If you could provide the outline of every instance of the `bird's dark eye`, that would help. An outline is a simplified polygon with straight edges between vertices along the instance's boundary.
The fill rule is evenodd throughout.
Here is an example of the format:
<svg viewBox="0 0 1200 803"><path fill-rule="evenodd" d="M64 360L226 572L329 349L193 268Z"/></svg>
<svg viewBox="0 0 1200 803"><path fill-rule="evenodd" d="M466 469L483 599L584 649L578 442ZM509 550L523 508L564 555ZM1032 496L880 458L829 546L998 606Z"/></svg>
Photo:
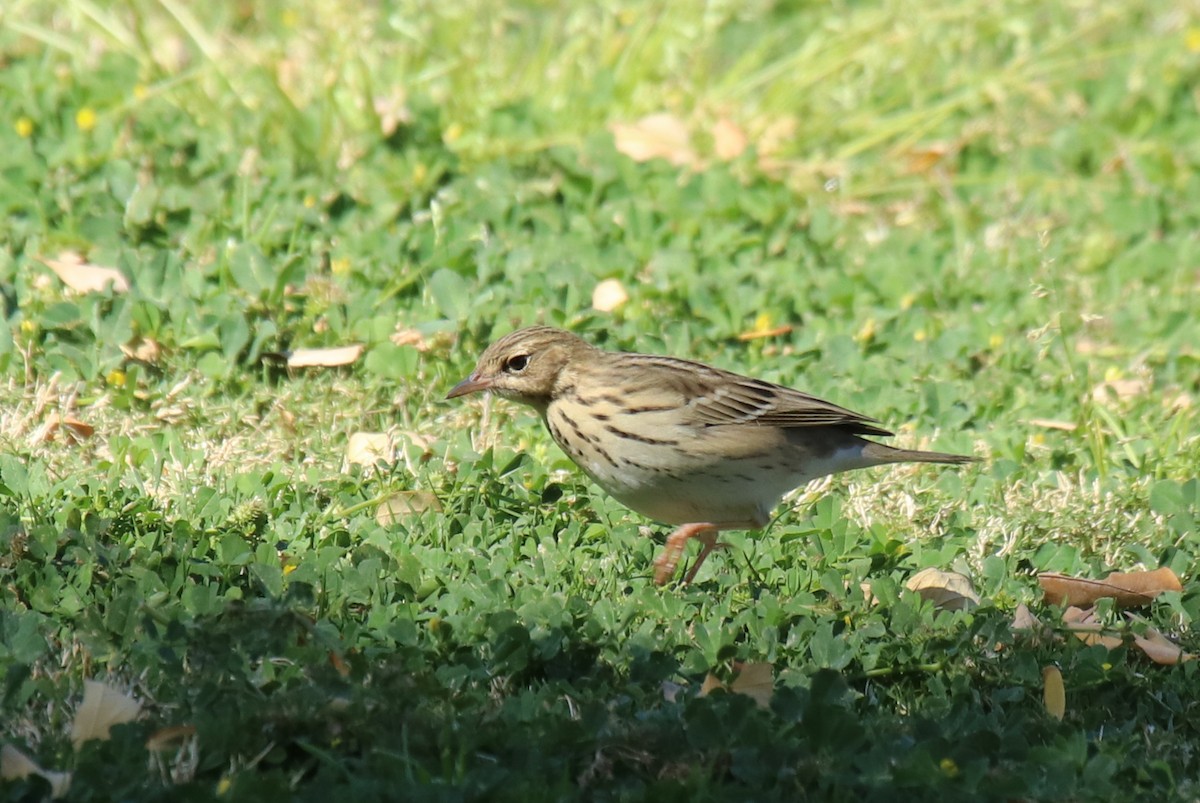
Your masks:
<svg viewBox="0 0 1200 803"><path fill-rule="evenodd" d="M510 373L517 373L523 371L526 367L529 361L529 355L525 354L519 354L507 359L503 365L503 371Z"/></svg>

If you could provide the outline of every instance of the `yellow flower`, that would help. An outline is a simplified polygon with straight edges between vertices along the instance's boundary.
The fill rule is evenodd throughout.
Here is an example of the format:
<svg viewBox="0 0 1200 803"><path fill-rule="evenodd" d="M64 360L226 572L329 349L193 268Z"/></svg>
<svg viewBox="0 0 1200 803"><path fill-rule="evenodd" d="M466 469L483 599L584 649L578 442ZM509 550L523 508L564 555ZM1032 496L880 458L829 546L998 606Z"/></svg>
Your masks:
<svg viewBox="0 0 1200 803"><path fill-rule="evenodd" d="M1185 34L1185 45L1188 51L1194 53L1200 52L1200 27L1192 27L1187 30Z"/></svg>
<svg viewBox="0 0 1200 803"><path fill-rule="evenodd" d="M126 383L126 376L125 372L119 369L114 369L107 374L106 381L108 385L116 387L124 387Z"/></svg>
<svg viewBox="0 0 1200 803"><path fill-rule="evenodd" d="M34 122L29 118L24 116L17 119L14 128L19 137L24 138L28 138L33 135L34 127Z"/></svg>
<svg viewBox="0 0 1200 803"><path fill-rule="evenodd" d="M133 89L133 95L135 99L140 101L145 99L150 94L148 89L143 83L136 83Z"/></svg>
<svg viewBox="0 0 1200 803"><path fill-rule="evenodd" d="M83 107L76 113L75 120L76 124L80 130L87 132L92 130L95 126L97 121L97 115L94 109L87 107Z"/></svg>
<svg viewBox="0 0 1200 803"><path fill-rule="evenodd" d="M941 770L944 775L951 778L956 777L959 773L959 769L955 761L950 758L943 758L939 765Z"/></svg>

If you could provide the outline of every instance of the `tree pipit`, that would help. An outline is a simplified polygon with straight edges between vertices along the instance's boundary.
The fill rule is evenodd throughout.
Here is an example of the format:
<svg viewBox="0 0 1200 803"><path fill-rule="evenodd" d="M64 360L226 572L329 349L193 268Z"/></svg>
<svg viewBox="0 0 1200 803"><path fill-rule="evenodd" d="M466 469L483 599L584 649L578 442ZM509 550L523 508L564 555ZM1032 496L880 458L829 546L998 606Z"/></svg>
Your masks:
<svg viewBox="0 0 1200 803"><path fill-rule="evenodd" d="M816 478L848 470L902 462L965 464L976 458L942 453L899 449L859 437L892 435L873 419L796 390L714 368L698 362L661 356L603 351L567 331L537 325L511 333L487 347L472 374L449 391L447 399L485 390L530 406L540 413L556 443L603 489L630 508L650 518L677 526L655 562L655 583L664 584L672 577L688 540L698 538L703 548L684 580L689 584L715 545L719 530L762 528L768 523L771 511L786 493Z"/></svg>

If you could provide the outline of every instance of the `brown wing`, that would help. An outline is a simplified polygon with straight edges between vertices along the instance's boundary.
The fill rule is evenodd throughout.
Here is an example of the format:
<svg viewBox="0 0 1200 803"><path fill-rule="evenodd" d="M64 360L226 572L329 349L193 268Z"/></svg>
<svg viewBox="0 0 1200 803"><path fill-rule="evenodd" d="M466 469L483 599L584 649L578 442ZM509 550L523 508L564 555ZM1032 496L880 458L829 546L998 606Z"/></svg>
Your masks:
<svg viewBox="0 0 1200 803"><path fill-rule="evenodd" d="M666 379L686 400L686 407L695 423L711 425L742 424L775 426L787 428L818 427L836 427L854 434L888 436L894 434L876 425L876 420L802 392L764 381L745 377L686 360L638 355L662 369L661 378Z"/></svg>

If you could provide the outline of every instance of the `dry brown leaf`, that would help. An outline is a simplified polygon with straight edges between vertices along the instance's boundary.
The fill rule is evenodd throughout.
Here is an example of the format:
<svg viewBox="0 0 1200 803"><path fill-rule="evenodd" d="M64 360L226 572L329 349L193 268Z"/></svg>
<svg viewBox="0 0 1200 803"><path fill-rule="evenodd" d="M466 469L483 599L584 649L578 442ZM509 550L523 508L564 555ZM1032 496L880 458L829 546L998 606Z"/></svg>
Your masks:
<svg viewBox="0 0 1200 803"><path fill-rule="evenodd" d="M691 144L690 133L682 120L668 113L656 113L643 118L633 123L614 123L609 126L617 151L638 162L661 158L677 166L687 166L696 163L696 156Z"/></svg>
<svg viewBox="0 0 1200 803"><path fill-rule="evenodd" d="M140 714L141 705L131 697L103 683L86 679L83 699L72 723L72 740L77 750L86 741L93 739L108 740L111 726L132 721Z"/></svg>
<svg viewBox="0 0 1200 803"><path fill-rule="evenodd" d="M51 796L55 799L63 797L69 790L71 782L71 774L67 772L53 772L45 770L15 747L5 744L0 749L0 780L19 780L32 775L37 775L45 779L51 785Z"/></svg>
<svg viewBox="0 0 1200 803"><path fill-rule="evenodd" d="M32 443L37 444L49 443L55 441L60 431L64 436L64 440L71 444L75 444L94 435L94 427L72 416L63 416L56 412L52 412L47 418L45 422L34 431L31 436Z"/></svg>
<svg viewBox="0 0 1200 803"><path fill-rule="evenodd" d="M938 608L952 611L967 610L980 604L980 598L973 588L969 578L959 573L943 571L934 567L928 567L913 575L906 583L907 588L919 594L922 598L930 601Z"/></svg>
<svg viewBox="0 0 1200 803"><path fill-rule="evenodd" d="M628 302L629 296L623 285L618 279L612 278L601 281L594 288L592 296L592 308L601 312L612 312Z"/></svg>
<svg viewBox="0 0 1200 803"><path fill-rule="evenodd" d="M1119 378L1102 382L1093 389L1091 395L1094 401L1102 403L1113 399L1124 400L1143 395L1149 391L1149 383L1146 379L1138 378Z"/></svg>
<svg viewBox="0 0 1200 803"><path fill-rule="evenodd" d="M372 466L379 462L390 463L394 458L395 445L390 435L386 433L362 432L355 432L350 435L346 449L345 458L348 463L361 465Z"/></svg>
<svg viewBox="0 0 1200 803"><path fill-rule="evenodd" d="M1061 721L1064 717L1066 704L1065 693L1065 687L1061 672L1056 666L1045 666L1042 671L1044 684L1043 697L1044 705L1047 712L1056 719Z"/></svg>
<svg viewBox="0 0 1200 803"><path fill-rule="evenodd" d="M424 334L415 328L399 328L390 336L390 340L394 345L401 346L411 345L419 352L425 352L429 350L430 346Z"/></svg>
<svg viewBox="0 0 1200 803"><path fill-rule="evenodd" d="M349 677L351 673L351 667L346 662L344 658L335 650L329 650L328 655L329 661L331 665L340 676L344 678Z"/></svg>
<svg viewBox="0 0 1200 803"><path fill-rule="evenodd" d="M1121 638L1111 635L1104 635L1102 623L1095 621L1093 609L1083 609L1072 606L1064 610L1063 621L1072 632L1089 646L1099 644L1111 650L1120 647L1124 643Z"/></svg>
<svg viewBox="0 0 1200 803"><path fill-rule="evenodd" d="M698 696L703 697L707 696L717 689L726 690L726 686L712 673L708 673L703 682L700 690Z"/></svg>
<svg viewBox="0 0 1200 803"><path fill-rule="evenodd" d="M700 698L706 696L718 689L751 697L761 708L769 708L773 693L773 668L771 664L763 662L752 662L748 663L734 662L734 668L736 673L731 683L727 685L721 682L714 674L710 673L706 676L699 693Z"/></svg>
<svg viewBox="0 0 1200 803"><path fill-rule="evenodd" d="M927 173L940 163L952 152L952 148L946 143L933 143L922 147L911 148L904 155L906 172L913 174Z"/></svg>
<svg viewBox="0 0 1200 803"><path fill-rule="evenodd" d="M1173 665L1195 659L1195 655L1184 651L1181 647L1168 639L1164 634L1152 627L1147 627L1143 634L1134 634L1134 644L1154 662L1161 665ZM1138 617L1126 614L1131 621L1145 621Z"/></svg>
<svg viewBox="0 0 1200 803"><path fill-rule="evenodd" d="M1034 418L1027 421L1030 426L1072 432L1077 429L1078 425L1072 422L1049 419Z"/></svg>
<svg viewBox="0 0 1200 803"><path fill-rule="evenodd" d="M793 331L793 326L787 324L766 328L756 328L749 331L738 334L737 339L742 342L747 342L760 339L776 337L788 334Z"/></svg>
<svg viewBox="0 0 1200 803"><path fill-rule="evenodd" d="M156 752L175 750L188 739L196 735L196 727L191 725L170 726L160 729L149 736L144 747L149 751Z"/></svg>
<svg viewBox="0 0 1200 803"><path fill-rule="evenodd" d="M364 347L361 343L347 346L313 349L297 349L290 354L286 362L289 368L306 367L337 367L351 364L357 361L364 351Z"/></svg>
<svg viewBox="0 0 1200 803"><path fill-rule="evenodd" d="M102 292L111 285L115 294L129 292L130 286L128 279L118 269L87 263L79 254L72 252L63 252L56 258L40 257L41 261L53 270L56 275L71 289L79 293L94 292Z"/></svg>
<svg viewBox="0 0 1200 803"><path fill-rule="evenodd" d="M422 513L428 510L442 511L440 500L433 493L426 491L401 491L389 495L381 501L376 512L376 522L382 526L389 526L405 518Z"/></svg>
<svg viewBox="0 0 1200 803"><path fill-rule="evenodd" d="M1011 629L1018 631L1031 631L1035 632L1043 630L1043 625L1033 613L1027 605L1021 602L1016 609L1011 627Z"/></svg>
<svg viewBox="0 0 1200 803"><path fill-rule="evenodd" d="M1113 598L1118 606L1125 607L1145 606L1163 591L1182 591L1181 583L1173 571L1166 566L1151 572L1113 573L1101 580L1072 577L1056 573L1043 573L1038 577L1046 602L1052 605L1065 604L1078 607L1090 606L1102 598Z"/></svg>
<svg viewBox="0 0 1200 803"><path fill-rule="evenodd" d="M121 351L130 359L150 364L157 363L161 357L161 347L159 343L151 338L147 338L138 336L127 343L121 345Z"/></svg>
<svg viewBox="0 0 1200 803"><path fill-rule="evenodd" d="M735 693L742 694L751 697L761 708L769 708L773 694L774 680L772 665L765 662L735 663L737 674L730 685L730 690Z"/></svg>
<svg viewBox="0 0 1200 803"><path fill-rule="evenodd" d="M742 128L728 118L720 118L713 126L712 133L714 148L714 152L718 159L728 161L738 158L748 147L748 137Z"/></svg>

